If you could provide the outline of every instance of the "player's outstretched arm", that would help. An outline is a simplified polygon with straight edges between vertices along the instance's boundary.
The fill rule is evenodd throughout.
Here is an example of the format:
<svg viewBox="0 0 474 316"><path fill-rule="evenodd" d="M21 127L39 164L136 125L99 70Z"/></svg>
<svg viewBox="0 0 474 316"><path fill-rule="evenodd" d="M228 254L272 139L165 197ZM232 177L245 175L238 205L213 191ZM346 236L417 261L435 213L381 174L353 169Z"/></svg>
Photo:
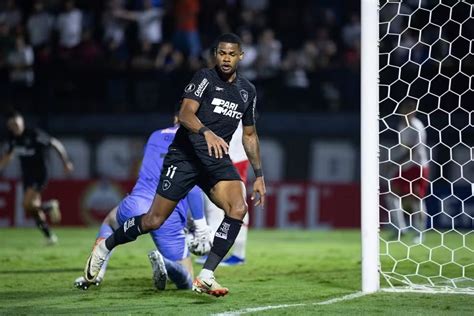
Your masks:
<svg viewBox="0 0 474 316"><path fill-rule="evenodd" d="M74 168L73 164L70 160L64 146L59 140L55 138L51 138L51 145L58 153L63 163L65 172L69 174L73 172Z"/></svg>
<svg viewBox="0 0 474 316"><path fill-rule="evenodd" d="M201 134L205 137L208 147L209 155L212 156L214 152L215 158L222 158L224 154L228 154L228 150L229 146L222 138L216 135L208 128L202 124L202 123L196 115L196 113L200 105L197 101L190 99L184 98L181 107L178 118L179 122L185 127L192 132Z"/></svg>
<svg viewBox="0 0 474 316"><path fill-rule="evenodd" d="M243 132L242 141L245 151L250 162L253 168L256 178L253 188L252 197L252 201L256 198L258 193L258 199L255 204L256 206L260 205L264 206L265 200L266 189L262 171L262 167L261 163L259 141L255 125L251 125L249 126L243 126Z"/></svg>

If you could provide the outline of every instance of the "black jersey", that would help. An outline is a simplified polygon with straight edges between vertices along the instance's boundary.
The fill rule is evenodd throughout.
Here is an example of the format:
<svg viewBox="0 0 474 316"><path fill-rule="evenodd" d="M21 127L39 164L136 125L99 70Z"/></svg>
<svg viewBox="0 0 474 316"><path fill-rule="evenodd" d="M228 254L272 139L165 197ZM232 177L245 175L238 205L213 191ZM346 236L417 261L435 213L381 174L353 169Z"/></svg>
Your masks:
<svg viewBox="0 0 474 316"><path fill-rule="evenodd" d="M193 99L201 104L198 109L196 115L202 123L218 136L222 138L229 144L233 134L237 128L241 119L244 126L254 125L256 120L256 91L254 85L237 73L236 78L230 83L222 80L219 76L215 68L210 69L203 69L197 72L184 90L183 98ZM194 149L205 149L207 152L207 145L205 139L202 135L189 131L182 125L177 132L173 144L170 146L186 147L191 143Z"/></svg>
<svg viewBox="0 0 474 316"><path fill-rule="evenodd" d="M46 160L47 150L51 143L51 137L43 131L38 129L30 129L26 128L21 136L17 137L11 134L10 135L8 141L8 147L7 149L8 153L14 152L20 159L23 178L27 177L34 178L44 178L46 175Z"/></svg>

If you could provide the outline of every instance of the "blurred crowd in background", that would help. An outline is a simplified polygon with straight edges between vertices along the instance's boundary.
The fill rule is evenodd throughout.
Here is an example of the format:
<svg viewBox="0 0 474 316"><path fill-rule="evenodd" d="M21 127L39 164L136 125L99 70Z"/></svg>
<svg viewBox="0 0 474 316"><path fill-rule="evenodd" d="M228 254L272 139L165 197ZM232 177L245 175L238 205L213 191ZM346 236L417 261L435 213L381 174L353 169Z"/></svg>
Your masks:
<svg viewBox="0 0 474 316"><path fill-rule="evenodd" d="M261 108L265 111L309 111L357 112L359 108L360 16L359 1L329 0L303 0L295 2L276 0L111 0L104 1L79 0L5 0L0 3L0 88L2 103L12 104L32 114L59 113L116 113L168 111L179 98L183 87L197 69L212 65L213 39L221 33L234 32L242 37L245 57L240 66L241 72L257 86Z"/></svg>

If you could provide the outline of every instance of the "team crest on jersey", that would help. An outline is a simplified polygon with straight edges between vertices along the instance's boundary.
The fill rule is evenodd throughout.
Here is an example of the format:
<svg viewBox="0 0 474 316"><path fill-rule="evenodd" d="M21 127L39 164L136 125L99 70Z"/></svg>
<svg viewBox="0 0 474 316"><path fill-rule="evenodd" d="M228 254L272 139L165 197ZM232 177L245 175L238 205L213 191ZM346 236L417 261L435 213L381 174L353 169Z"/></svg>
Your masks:
<svg viewBox="0 0 474 316"><path fill-rule="evenodd" d="M187 85L185 89L185 92L188 93L189 93L195 90L196 87L195 84L191 83Z"/></svg>
<svg viewBox="0 0 474 316"><path fill-rule="evenodd" d="M162 187L164 191L168 190L171 186L171 182L168 180L164 180L163 183Z"/></svg>
<svg viewBox="0 0 474 316"><path fill-rule="evenodd" d="M247 102L248 100L248 93L247 91L242 89L241 91L240 89L240 94L244 102Z"/></svg>

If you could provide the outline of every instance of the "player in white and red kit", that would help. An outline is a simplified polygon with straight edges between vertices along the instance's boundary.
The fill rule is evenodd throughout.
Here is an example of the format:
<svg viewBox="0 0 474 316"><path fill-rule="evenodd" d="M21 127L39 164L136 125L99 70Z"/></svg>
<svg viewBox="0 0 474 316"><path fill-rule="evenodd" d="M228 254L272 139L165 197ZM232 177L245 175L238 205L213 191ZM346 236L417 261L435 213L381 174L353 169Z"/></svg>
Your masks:
<svg viewBox="0 0 474 316"><path fill-rule="evenodd" d="M249 164L249 162L242 143L242 123L240 123L234 133L229 145L229 155L241 178L244 185L247 181L247 175ZM239 265L245 263L245 255L248 229L249 217L248 212L243 220L243 224L234 244L231 255L219 264L223 266L228 266ZM205 209L207 222L214 232L216 232L220 224L224 218L224 211L211 202L209 198L205 195ZM199 258L195 261L199 263L204 263L205 258Z"/></svg>
<svg viewBox="0 0 474 316"><path fill-rule="evenodd" d="M427 143L427 136L424 124L416 117L416 103L411 100L407 100L401 106L400 113L402 114L398 129L400 137L400 141L399 152L390 158L401 166L392 177L391 186L392 192L399 197L392 195L388 195L386 201L388 208L394 216L391 216L391 220L399 229L402 234L406 228L405 218L403 210L410 214L412 226L420 233L414 240L418 242L421 241L422 233L426 227L426 206L424 200L429 184L429 164ZM403 196L404 204L400 203Z"/></svg>

